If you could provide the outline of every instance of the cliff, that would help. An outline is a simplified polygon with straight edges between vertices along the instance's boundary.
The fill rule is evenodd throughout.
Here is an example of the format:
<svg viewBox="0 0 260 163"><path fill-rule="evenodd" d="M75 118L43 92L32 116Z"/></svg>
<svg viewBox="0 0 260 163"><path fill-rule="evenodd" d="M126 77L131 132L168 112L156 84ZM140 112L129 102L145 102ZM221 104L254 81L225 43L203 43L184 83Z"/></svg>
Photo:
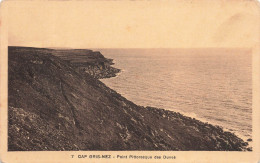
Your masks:
<svg viewBox="0 0 260 163"><path fill-rule="evenodd" d="M112 67L113 63L113 59L108 59L103 56L100 52L86 49L53 49L41 48L19 47L10 47L10 48L13 52L18 51L20 52L18 53L30 53L33 51L34 54L48 54L56 56L69 63L70 63L70 67L71 66L79 71L83 71L88 74L89 74L93 77L98 79L103 78L115 77L118 72L119 74L120 70L119 69Z"/></svg>
<svg viewBox="0 0 260 163"><path fill-rule="evenodd" d="M53 49L50 54L57 56L62 59L71 63L71 65L79 69L80 70L85 72L89 74L93 77L98 79L103 78L115 77L118 72L119 74L120 70L118 69L110 66L114 64L112 59L108 59L103 56L100 52L84 49Z"/></svg>
<svg viewBox="0 0 260 163"><path fill-rule="evenodd" d="M105 85L93 76L80 70L74 63L77 63L66 59L49 49L25 48L17 47L9 47L8 92L8 100L9 104L8 113L8 151L72 150L231 150L246 150L247 143L232 133L223 131L220 127L215 126L184 116L179 113L151 107L144 107L136 105ZM97 55L97 60L104 60L104 57ZM94 64L95 58L94 54L92 62Z"/></svg>

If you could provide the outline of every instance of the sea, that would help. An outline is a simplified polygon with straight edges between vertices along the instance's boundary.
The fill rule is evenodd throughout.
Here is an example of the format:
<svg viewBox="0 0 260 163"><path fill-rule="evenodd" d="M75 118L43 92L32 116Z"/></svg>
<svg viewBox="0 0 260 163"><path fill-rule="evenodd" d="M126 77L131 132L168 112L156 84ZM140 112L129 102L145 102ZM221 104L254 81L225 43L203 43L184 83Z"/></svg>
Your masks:
<svg viewBox="0 0 260 163"><path fill-rule="evenodd" d="M245 140L252 138L252 76L251 51L248 49L228 49L207 48L203 49L94 49L101 52L107 58L115 59L113 66L122 70L115 78L101 79L101 81L116 91L129 100L141 106L150 106L169 110L182 113L187 116L195 118L199 120L223 127L223 129L234 133Z"/></svg>

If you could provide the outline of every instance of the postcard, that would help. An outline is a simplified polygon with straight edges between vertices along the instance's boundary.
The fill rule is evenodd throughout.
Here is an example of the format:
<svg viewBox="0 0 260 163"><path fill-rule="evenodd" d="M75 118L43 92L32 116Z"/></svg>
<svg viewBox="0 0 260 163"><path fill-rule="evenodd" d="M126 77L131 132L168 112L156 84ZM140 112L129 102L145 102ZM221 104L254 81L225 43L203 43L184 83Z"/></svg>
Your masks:
<svg viewBox="0 0 260 163"><path fill-rule="evenodd" d="M131 1L96 1L92 0L72 1L47 1L7 0L1 3L1 22L0 26L1 38L1 86L0 100L1 125L0 162L6 163L23 162L172 162L260 162L259 126L260 78L260 9L258 0L238 0L234 1L222 0L155 1L151 0Z"/></svg>

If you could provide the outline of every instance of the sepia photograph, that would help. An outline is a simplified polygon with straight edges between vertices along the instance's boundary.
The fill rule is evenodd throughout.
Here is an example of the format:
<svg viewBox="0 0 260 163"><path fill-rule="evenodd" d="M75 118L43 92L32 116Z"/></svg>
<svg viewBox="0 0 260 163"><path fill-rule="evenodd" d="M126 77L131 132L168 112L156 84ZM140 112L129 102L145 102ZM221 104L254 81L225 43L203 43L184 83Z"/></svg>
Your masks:
<svg viewBox="0 0 260 163"><path fill-rule="evenodd" d="M210 150L228 150L232 151L251 150L250 144L252 140L252 122L251 51L242 49L128 49L102 49L98 51L83 49L54 49L8 46L8 151L33 150ZM112 67L113 62L111 58L115 59L115 63Z"/></svg>
<svg viewBox="0 0 260 163"><path fill-rule="evenodd" d="M259 149L259 51L260 13L259 2L251 0L225 1L216 0L182 1L21 1L13 0L1 2L1 148L0 162L18 162L22 160L29 162L55 162L63 159L69 162L97 161L116 162L126 161L161 162L238 162L256 162L260 160Z"/></svg>

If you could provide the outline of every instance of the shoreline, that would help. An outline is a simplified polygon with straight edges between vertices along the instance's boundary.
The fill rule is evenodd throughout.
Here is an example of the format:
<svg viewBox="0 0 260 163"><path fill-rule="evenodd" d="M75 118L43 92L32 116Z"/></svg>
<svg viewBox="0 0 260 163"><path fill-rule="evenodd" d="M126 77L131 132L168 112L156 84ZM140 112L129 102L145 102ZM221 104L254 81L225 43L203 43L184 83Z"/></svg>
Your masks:
<svg viewBox="0 0 260 163"><path fill-rule="evenodd" d="M217 124L215 123L202 118L200 118L196 116L189 115L184 112L178 111L180 110L176 111L174 111L166 108L163 110L166 110L176 112L182 114L184 116L189 117L196 120L201 121L203 123L207 123L213 125L213 126L221 128L223 131L232 133L233 134L242 139L243 141L248 143L249 145L246 147L251 148L252 148L252 145L253 141L249 141L247 140L250 139L252 140L252 136L250 137L243 136L243 135L238 133L238 132L233 130ZM146 106L149 107L151 106Z"/></svg>
<svg viewBox="0 0 260 163"><path fill-rule="evenodd" d="M252 139L252 135L251 137L242 136L244 135L240 134L236 131L223 126L222 126L210 121L203 118L198 117L194 112L195 116L189 115L189 113L180 111L180 110L175 111L170 109L164 108L160 108L158 109L162 109L175 112L179 113L187 117L189 117L193 119L195 119L204 123L208 123L214 125L212 126L216 126L222 128L223 130L224 131L232 133L236 135L244 141L248 143L253 142L251 141L247 141L248 139ZM144 106L147 107L154 107L152 106Z"/></svg>

